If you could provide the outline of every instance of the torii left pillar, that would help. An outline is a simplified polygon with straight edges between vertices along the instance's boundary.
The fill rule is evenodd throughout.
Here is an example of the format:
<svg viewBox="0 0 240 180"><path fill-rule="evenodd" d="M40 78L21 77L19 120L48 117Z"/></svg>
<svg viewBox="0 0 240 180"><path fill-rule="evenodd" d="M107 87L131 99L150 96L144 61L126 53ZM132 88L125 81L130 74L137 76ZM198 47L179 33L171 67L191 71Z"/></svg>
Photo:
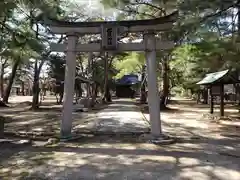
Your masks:
<svg viewBox="0 0 240 180"><path fill-rule="evenodd" d="M161 122L160 115L160 100L158 90L157 79L156 66L156 43L155 34L153 33L148 33L144 35L144 38L146 50L145 54L146 54L147 73L147 77L148 83L147 81L148 89L148 101L150 118L151 132L152 138L161 138L162 134ZM149 49L149 50L146 49L150 48Z"/></svg>
<svg viewBox="0 0 240 180"><path fill-rule="evenodd" d="M61 125L61 138L65 139L66 138L71 137L72 121L73 102L74 92L75 79L76 67L76 46L78 38L77 36L73 34L67 36L67 40L66 59L65 75L64 86L64 92L63 107L63 111Z"/></svg>

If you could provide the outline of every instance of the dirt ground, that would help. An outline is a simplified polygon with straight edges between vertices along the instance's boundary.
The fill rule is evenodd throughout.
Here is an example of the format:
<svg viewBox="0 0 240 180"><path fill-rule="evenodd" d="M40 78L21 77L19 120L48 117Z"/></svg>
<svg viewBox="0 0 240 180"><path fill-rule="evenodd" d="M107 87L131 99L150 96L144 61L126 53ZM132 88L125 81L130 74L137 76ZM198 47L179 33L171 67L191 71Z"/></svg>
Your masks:
<svg viewBox="0 0 240 180"><path fill-rule="evenodd" d="M10 99L9 108L0 108L0 117L5 120L5 134L12 134L17 132L22 135L27 134L34 134L37 136L43 134L48 137L55 136L59 136L60 130L60 123L62 112L62 105L58 105L56 102L55 97L47 97L42 103L39 110L34 111L30 110L30 106L31 96L18 96ZM94 118L96 113L105 106L100 106L88 112L74 111L73 114L73 127L82 132L88 131L93 128L94 124L92 124Z"/></svg>
<svg viewBox="0 0 240 180"><path fill-rule="evenodd" d="M173 103L169 106L172 110L161 112L161 118L164 133L176 138L176 142L168 145L156 145L143 140L137 135L111 135L83 136L72 142L62 142L46 146L42 146L37 140L31 144L21 144L9 142L0 143L0 179L52 179L56 180L69 179L73 180L84 179L104 179L157 180L226 180L240 180L240 152L239 115L238 110L233 107L227 106L226 115L231 117L220 120L205 114L209 111L208 106L204 105L196 105L195 102L188 100L181 100ZM29 111L27 106L20 105L13 108L8 108L0 109L0 115L7 119L6 128L7 131L25 131L29 131L54 132L58 133L59 129L59 120L61 113L61 107L54 106L46 107L40 111L36 112ZM93 111L88 113L74 113L74 121L75 125L83 129L96 120L97 111ZM145 112L142 121L149 122L149 115ZM125 114L128 108L124 108Z"/></svg>

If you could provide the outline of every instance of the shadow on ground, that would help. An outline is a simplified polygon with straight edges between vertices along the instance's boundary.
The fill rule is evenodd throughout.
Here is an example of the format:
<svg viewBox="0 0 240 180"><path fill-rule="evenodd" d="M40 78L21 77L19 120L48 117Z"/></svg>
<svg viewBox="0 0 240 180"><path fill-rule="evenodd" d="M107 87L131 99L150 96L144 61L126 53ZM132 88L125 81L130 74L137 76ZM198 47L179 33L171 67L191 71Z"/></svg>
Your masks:
<svg viewBox="0 0 240 180"><path fill-rule="evenodd" d="M70 179L74 180L81 179L135 179L147 179L151 180L158 179L174 179L191 180L200 179L204 180L209 179L219 180L228 179L235 180L239 179L239 158L220 154L215 151L210 151L207 147L211 141L205 144L200 141L196 143L190 142L184 142L166 146L157 146L152 144L140 143L132 143L117 142L113 139L105 137L106 138L101 141L96 137L87 141L79 138L79 142L69 143L64 143L51 147L17 146L13 147L8 145L4 145L0 148L5 150L1 153L1 166L0 175L1 179L29 179L33 178L40 179ZM191 143L194 148L185 148Z"/></svg>
<svg viewBox="0 0 240 180"><path fill-rule="evenodd" d="M36 111L29 110L28 106L24 107L15 107L0 109L0 117L5 120L5 131L8 132L26 132L51 133L55 133L59 134L60 128L60 121L62 113L61 112L61 107L57 107L51 106L48 107L46 106ZM73 113L73 119L74 117L73 126L74 126L88 122L94 115L96 111L86 113L84 112L77 112Z"/></svg>
<svg viewBox="0 0 240 180"><path fill-rule="evenodd" d="M89 135L83 136L77 140L71 142L54 144L47 147L32 145L24 145L0 144L0 179L50 179L58 180L67 179L75 180L82 179L113 179L120 180L124 179L139 180L174 180L223 180L227 179L236 180L240 179L240 159L239 155L240 147L240 138L236 135L240 132L237 128L233 132L234 126L228 125L222 125L203 118L198 108L194 107L190 104L184 104L182 108L178 105L180 111L172 112L162 112L162 119L163 128L165 133L176 137L176 143L169 145L157 145L146 142L143 137L136 134L120 135L116 133L111 135ZM57 120L59 116L58 112L47 111L35 112L23 111L11 116L11 113L4 115L11 118L7 124L8 128L13 127L24 126L26 122L33 127L53 124L55 127L59 127ZM111 116L120 111L111 111L116 109L112 103L112 110L105 113L106 117L100 115L102 118L95 122L100 123L103 121L108 121L110 126L117 123L117 126L123 126L119 121L114 122L110 122ZM124 111L123 120L127 111L127 106L131 106L131 102L124 107ZM95 114L87 113L90 117L91 121L96 117ZM82 116L77 123L86 121L85 116ZM192 111L184 111L184 108L189 109ZM73 116L78 117L77 112ZM121 113L116 117L121 117Z"/></svg>

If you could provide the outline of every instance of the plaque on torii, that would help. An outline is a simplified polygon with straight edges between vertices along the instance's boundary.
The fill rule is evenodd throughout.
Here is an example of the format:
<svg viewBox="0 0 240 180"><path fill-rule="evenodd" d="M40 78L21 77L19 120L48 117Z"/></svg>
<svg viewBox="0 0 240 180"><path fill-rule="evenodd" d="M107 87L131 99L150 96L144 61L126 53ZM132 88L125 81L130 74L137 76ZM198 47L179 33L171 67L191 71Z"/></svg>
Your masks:
<svg viewBox="0 0 240 180"><path fill-rule="evenodd" d="M103 25L102 27L101 40L102 38L101 45L101 50L104 51L116 51L117 49L118 41L117 43L118 31L117 27L107 25Z"/></svg>
<svg viewBox="0 0 240 180"><path fill-rule="evenodd" d="M61 123L61 136L64 138L71 137L72 123L73 100L76 64L76 56L77 52L89 52L90 54L93 52L102 52L140 51L144 51L146 57L148 89L148 97L150 120L152 138L160 138L162 134L160 116L160 108L156 69L156 50L163 50L172 49L175 44L171 41L163 41L155 37L155 33L157 32L169 30L173 27L173 23L175 22L179 12L175 12L167 16L159 18L146 20L118 21L87 22L67 22L47 19L44 23L49 26L51 31L56 34L63 34L67 35L67 42L64 44L51 44L51 50L58 52L66 52L66 64L65 71L64 92L63 113L63 117ZM121 33L139 33L139 32L143 34L143 41L139 43L122 43L118 42L118 38ZM90 35L93 34L100 34L101 38L100 42L85 44L78 43L78 37L85 35Z"/></svg>

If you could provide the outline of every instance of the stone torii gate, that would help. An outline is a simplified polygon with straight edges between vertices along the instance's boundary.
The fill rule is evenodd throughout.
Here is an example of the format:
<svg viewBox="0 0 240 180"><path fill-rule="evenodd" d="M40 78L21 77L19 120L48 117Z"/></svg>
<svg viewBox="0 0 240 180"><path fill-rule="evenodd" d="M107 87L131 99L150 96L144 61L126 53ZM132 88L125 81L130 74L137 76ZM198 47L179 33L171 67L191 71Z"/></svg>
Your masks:
<svg viewBox="0 0 240 180"><path fill-rule="evenodd" d="M48 19L45 24L49 25L51 31L56 34L65 34L67 37L67 44L51 44L52 51L61 52L66 52L66 64L65 75L64 92L63 113L61 123L61 137L66 138L71 136L72 124L73 99L76 62L76 52L111 52L134 51L145 51L146 56L148 88L148 100L150 117L151 131L152 138L159 138L162 134L160 115L160 108L156 70L156 50L164 50L173 48L174 43L169 41L162 41L157 38L155 33L157 32L169 30L173 27L173 24L177 17L177 11L167 16L155 19L145 20L121 21L88 22L66 22ZM119 43L118 38L121 33L142 33L143 37L143 41L139 43ZM80 36L86 35L90 35L93 34L101 34L101 39L100 43L96 43L84 44L78 43Z"/></svg>

